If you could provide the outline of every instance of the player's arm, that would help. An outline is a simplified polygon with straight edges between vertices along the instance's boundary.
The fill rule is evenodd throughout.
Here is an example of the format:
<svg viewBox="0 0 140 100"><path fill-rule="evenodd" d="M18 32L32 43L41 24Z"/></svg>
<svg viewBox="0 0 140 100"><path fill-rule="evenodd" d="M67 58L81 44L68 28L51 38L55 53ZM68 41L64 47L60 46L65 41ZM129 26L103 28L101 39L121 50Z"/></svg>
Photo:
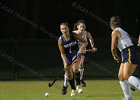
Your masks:
<svg viewBox="0 0 140 100"><path fill-rule="evenodd" d="M91 48L95 51L97 51L97 49L98 48L94 47L94 42L93 37L92 37L90 32L88 32L87 35L87 37L90 43Z"/></svg>
<svg viewBox="0 0 140 100"><path fill-rule="evenodd" d="M111 44L111 49L112 55L115 61L116 60L118 62L119 62L119 58L116 52L116 46L118 39L118 34L121 34L119 32L115 31L113 31L111 37L112 37Z"/></svg>
<svg viewBox="0 0 140 100"><path fill-rule="evenodd" d="M137 45L140 47L140 34L139 37Z"/></svg>
<svg viewBox="0 0 140 100"><path fill-rule="evenodd" d="M61 36L58 40L58 46L60 51L61 57L63 61L64 65L64 68L66 68L67 64L68 66L67 60L64 49L61 38Z"/></svg>
<svg viewBox="0 0 140 100"><path fill-rule="evenodd" d="M79 49L78 53L82 53L82 52L86 47L88 44L89 43L78 34L74 33L75 38L81 42L82 42L82 45Z"/></svg>

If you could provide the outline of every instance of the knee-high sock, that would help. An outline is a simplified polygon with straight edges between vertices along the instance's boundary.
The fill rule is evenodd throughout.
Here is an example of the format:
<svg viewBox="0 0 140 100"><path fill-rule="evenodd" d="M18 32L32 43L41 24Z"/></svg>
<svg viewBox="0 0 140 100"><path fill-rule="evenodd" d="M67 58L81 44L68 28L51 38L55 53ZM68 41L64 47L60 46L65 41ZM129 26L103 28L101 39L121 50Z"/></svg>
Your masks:
<svg viewBox="0 0 140 100"><path fill-rule="evenodd" d="M76 85L80 85L80 72L76 73L75 74Z"/></svg>
<svg viewBox="0 0 140 100"><path fill-rule="evenodd" d="M124 95L126 99L126 100L130 100L128 99L132 98L132 95L130 90L129 83L126 81L120 81L120 84L123 91Z"/></svg>
<svg viewBox="0 0 140 100"><path fill-rule="evenodd" d="M68 79L65 73L64 78L64 87L67 87L68 85Z"/></svg>
<svg viewBox="0 0 140 100"><path fill-rule="evenodd" d="M68 80L71 87L71 89L72 89L76 90L74 78L72 80Z"/></svg>
<svg viewBox="0 0 140 100"><path fill-rule="evenodd" d="M80 80L83 79L84 69L85 68L81 68L79 69L80 73Z"/></svg>
<svg viewBox="0 0 140 100"><path fill-rule="evenodd" d="M132 85L138 90L140 91L140 80L134 76L130 76L128 80L128 82Z"/></svg>

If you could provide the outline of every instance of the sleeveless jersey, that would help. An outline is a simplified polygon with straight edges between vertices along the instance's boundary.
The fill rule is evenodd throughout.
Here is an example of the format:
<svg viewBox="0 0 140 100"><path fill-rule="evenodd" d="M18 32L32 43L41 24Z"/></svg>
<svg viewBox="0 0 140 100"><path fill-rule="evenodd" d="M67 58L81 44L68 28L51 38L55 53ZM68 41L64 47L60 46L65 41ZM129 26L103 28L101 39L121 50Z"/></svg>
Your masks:
<svg viewBox="0 0 140 100"><path fill-rule="evenodd" d="M82 34L82 38L86 40L87 42L87 31L84 31ZM79 41L78 40L79 49L81 47L82 43Z"/></svg>
<svg viewBox="0 0 140 100"><path fill-rule="evenodd" d="M75 33L71 32L70 35L70 40L66 41L63 35L61 37L64 49L66 56L72 54L74 52L76 52L77 53L79 49L78 45L78 41L77 40L74 36L73 34Z"/></svg>
<svg viewBox="0 0 140 100"><path fill-rule="evenodd" d="M119 31L120 32L122 36L121 37L118 41L117 46L120 51L121 51L126 48L132 46L133 46L132 40L130 38L128 33L119 27L115 29L115 31Z"/></svg>

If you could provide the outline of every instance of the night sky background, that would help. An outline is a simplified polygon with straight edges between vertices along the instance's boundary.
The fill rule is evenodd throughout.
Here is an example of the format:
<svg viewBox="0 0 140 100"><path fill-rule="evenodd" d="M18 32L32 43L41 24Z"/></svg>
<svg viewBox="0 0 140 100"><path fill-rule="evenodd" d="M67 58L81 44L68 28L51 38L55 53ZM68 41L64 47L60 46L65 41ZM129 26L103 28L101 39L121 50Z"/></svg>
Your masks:
<svg viewBox="0 0 140 100"><path fill-rule="evenodd" d="M106 69L114 73L118 73L118 64L113 60L112 55L110 50L111 40L111 30L108 26L109 19L113 16L120 16L122 23L121 27L127 31L130 35L136 44L137 44L138 35L140 34L140 5L139 0L0 0L0 60L0 79L16 79L26 77L36 77L26 69L30 68L42 74L48 76L52 76L57 74L60 68L63 69L63 65L59 50L57 44L57 39L61 34L59 27L61 22L68 22L71 30L72 31L74 23L78 20L81 19L85 20L87 28L87 31L89 31L93 37L95 42L95 47L99 48L97 53L89 53L90 59L91 60L87 60L85 66L88 66L85 72L85 76L91 77L96 76L102 77L109 76L108 73L105 73L101 70L98 67L94 62L102 66ZM18 61L22 63L20 66L15 63L11 62L13 58ZM23 65L29 66L28 68L24 68Z"/></svg>
<svg viewBox="0 0 140 100"><path fill-rule="evenodd" d="M17 12L22 16L34 23L40 26L57 36L60 36L61 34L59 30L59 24L62 22L68 22L72 30L74 24L77 20L82 19L86 21L87 26L87 30L91 32L97 40L98 39L108 39L110 36L110 32L111 32L110 28L105 25L101 22L99 21L88 13L85 13L78 9L77 5L83 7L87 10L91 12L98 17L99 17L105 21L109 22L110 17L116 15L121 17L122 22L122 26L125 30L129 32L129 34L135 37L139 34L140 22L140 13L139 0L1 0L1 8L2 8L4 4L5 6ZM50 37L45 33L41 31L37 28L33 27L28 23L18 18L14 15L10 14L6 11L2 9L0 9L0 39L9 39L13 38L18 40L29 39L49 39ZM72 5L76 3L77 4L76 6Z"/></svg>

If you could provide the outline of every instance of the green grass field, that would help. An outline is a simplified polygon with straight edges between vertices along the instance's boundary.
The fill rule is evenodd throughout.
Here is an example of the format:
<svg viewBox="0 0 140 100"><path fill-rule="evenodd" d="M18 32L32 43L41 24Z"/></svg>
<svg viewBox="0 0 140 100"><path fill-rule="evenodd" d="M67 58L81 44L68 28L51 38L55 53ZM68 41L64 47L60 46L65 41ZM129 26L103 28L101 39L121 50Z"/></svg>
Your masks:
<svg viewBox="0 0 140 100"><path fill-rule="evenodd" d="M61 95L61 88L63 84L63 82L61 81L57 81L52 88L48 87L48 82L44 81L0 81L0 100L122 100L123 94L122 96L122 92L120 88L119 81L117 80L86 80L87 86L86 88L83 88L84 92L74 97L70 97L70 88L68 88L68 92L67 95ZM140 100L140 92L136 91L131 93L133 94L134 97L134 100ZM47 97L44 96L45 92L49 92L50 95Z"/></svg>

